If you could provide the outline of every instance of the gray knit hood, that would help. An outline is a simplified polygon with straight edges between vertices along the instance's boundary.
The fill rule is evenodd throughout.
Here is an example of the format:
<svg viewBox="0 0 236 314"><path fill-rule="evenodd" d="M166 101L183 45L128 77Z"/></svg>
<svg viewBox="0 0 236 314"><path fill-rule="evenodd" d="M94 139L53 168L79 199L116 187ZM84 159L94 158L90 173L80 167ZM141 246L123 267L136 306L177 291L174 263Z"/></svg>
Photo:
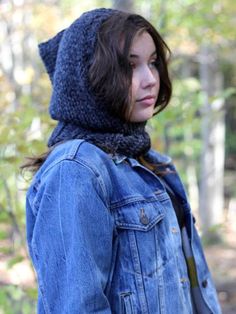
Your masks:
<svg viewBox="0 0 236 314"><path fill-rule="evenodd" d="M58 121L58 124L54 130L48 142L49 147L54 145L60 142L75 138L82 138L104 149L105 151L113 153L120 153L129 156L136 157L148 151L150 147L150 140L149 136L145 131L145 123L128 123L111 113L105 105L93 95L90 87L88 75L95 49L98 31L102 23L112 15L119 13L116 10L103 8L90 11L85 13L80 17L68 28L60 32L53 38L39 45L39 51L52 83L52 92L49 109L50 114L52 118Z"/></svg>

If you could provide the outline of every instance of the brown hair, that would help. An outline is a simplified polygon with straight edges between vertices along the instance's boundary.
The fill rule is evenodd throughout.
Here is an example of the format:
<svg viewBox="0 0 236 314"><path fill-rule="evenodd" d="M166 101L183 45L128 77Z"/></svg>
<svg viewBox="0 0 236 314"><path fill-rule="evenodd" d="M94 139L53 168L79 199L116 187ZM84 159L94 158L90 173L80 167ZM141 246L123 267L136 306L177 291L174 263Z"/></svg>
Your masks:
<svg viewBox="0 0 236 314"><path fill-rule="evenodd" d="M132 68L129 62L129 54L132 42L136 34L145 31L150 34L155 44L158 60L156 64L160 78L160 88L158 98L155 105L156 110L154 114L158 113L166 107L171 97L172 87L168 72L168 61L170 54L170 50L160 35L150 23L140 15L133 14L117 11L101 25L98 34L96 47L93 60L91 60L91 64L89 72L89 78L92 91L97 98L102 98L103 102L109 104L109 110L127 120L127 113L131 113L130 102L130 93L132 78ZM37 157L33 157L27 158L26 162L20 167L23 169L27 168L34 172L39 168L53 149L49 149L47 152Z"/></svg>

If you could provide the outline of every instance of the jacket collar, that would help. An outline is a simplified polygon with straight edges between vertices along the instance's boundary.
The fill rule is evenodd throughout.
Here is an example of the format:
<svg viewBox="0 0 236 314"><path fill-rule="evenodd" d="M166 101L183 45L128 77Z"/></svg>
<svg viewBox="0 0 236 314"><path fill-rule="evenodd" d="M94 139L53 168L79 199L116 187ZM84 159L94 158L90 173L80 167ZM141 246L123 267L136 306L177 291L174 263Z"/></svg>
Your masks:
<svg viewBox="0 0 236 314"><path fill-rule="evenodd" d="M159 153L156 151L152 149L150 149L145 156L149 162L156 164L162 164L166 165L171 163L172 160L171 159L169 156ZM116 165L120 164L121 163L125 160L127 160L130 164L133 167L139 165L139 163L136 159L128 157L124 155L120 154L117 154L113 156L112 155L112 159Z"/></svg>
<svg viewBox="0 0 236 314"><path fill-rule="evenodd" d="M191 210L190 209L187 199L186 193L184 187L174 166L172 163L172 159L168 156L163 154L161 154L152 149L150 149L147 153L145 157L146 157L146 159L152 163L160 165L159 166L159 170L161 170L165 171L165 176L162 177L171 188L173 190L174 190L176 195L180 201L181 204L185 204L186 207L187 205L187 210ZM136 159L130 158L120 154L115 154L117 155L112 156L112 159L116 165L117 165L121 164L124 160L128 161L131 166L134 167L140 166L140 164ZM163 170L162 168L161 166L163 166Z"/></svg>

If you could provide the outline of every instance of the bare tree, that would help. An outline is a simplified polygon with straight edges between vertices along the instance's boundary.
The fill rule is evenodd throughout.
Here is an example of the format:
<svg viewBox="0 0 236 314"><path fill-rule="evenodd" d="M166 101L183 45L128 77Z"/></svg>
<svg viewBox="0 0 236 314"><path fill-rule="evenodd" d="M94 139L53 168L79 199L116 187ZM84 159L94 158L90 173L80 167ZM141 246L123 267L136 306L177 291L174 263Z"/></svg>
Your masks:
<svg viewBox="0 0 236 314"><path fill-rule="evenodd" d="M203 142L201 163L200 186L200 202L199 206L200 210L200 215L202 222L203 232L207 235L209 239L215 240L217 233L211 231L212 227L223 223L224 190L223 192L224 182L224 149L225 139L224 106L223 99L215 97L223 90L223 80L222 73L219 68L216 54L214 49L210 49L209 45L205 45L201 47L201 52L199 68L200 79L204 97L204 102L202 108L202 142Z"/></svg>
<svg viewBox="0 0 236 314"><path fill-rule="evenodd" d="M123 11L132 12L134 8L134 1L132 0L114 0L112 1L113 3L113 8L118 9Z"/></svg>

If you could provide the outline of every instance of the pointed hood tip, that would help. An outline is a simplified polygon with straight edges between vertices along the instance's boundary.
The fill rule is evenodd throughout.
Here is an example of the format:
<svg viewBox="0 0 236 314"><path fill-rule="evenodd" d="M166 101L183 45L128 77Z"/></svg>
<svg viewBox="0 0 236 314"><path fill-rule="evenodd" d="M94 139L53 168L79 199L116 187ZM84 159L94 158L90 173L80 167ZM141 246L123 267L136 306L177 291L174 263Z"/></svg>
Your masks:
<svg viewBox="0 0 236 314"><path fill-rule="evenodd" d="M53 84L53 77L55 72L57 55L58 53L59 46L65 30L62 30L56 35L52 38L48 40L38 44L38 46L39 54L42 60L50 79Z"/></svg>

